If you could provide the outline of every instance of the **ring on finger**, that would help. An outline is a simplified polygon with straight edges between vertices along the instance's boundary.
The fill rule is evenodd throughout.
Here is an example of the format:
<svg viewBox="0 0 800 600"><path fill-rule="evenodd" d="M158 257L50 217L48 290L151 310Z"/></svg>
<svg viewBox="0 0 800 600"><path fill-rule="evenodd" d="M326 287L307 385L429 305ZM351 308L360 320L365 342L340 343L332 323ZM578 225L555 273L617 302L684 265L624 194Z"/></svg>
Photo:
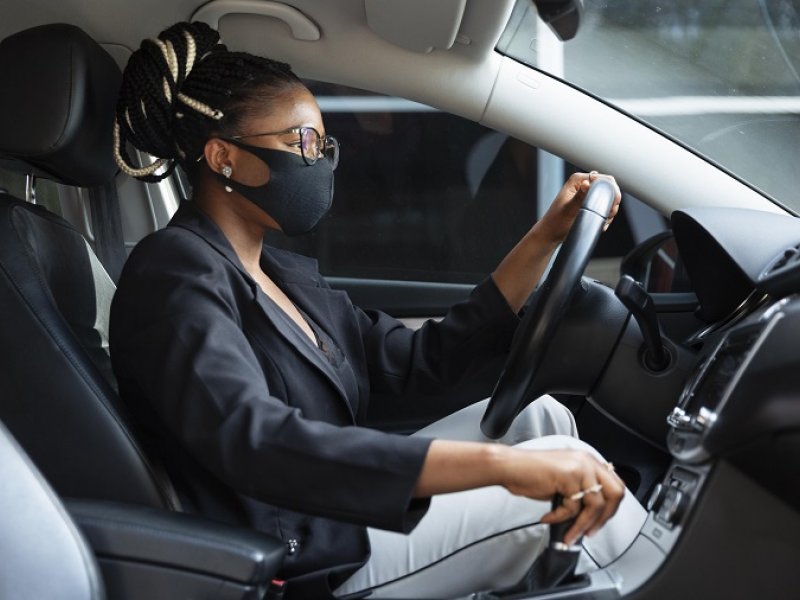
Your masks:
<svg viewBox="0 0 800 600"><path fill-rule="evenodd" d="M582 500L587 494L600 493L603 487L602 483L597 483L583 490L581 490L567 497L571 500L578 501Z"/></svg>
<svg viewBox="0 0 800 600"><path fill-rule="evenodd" d="M586 491L585 490L581 490L569 496L569 500L578 501L582 500L585 495L586 495Z"/></svg>
<svg viewBox="0 0 800 600"><path fill-rule="evenodd" d="M603 487L603 486L600 482L589 487L584 490L585 494L594 493L600 493Z"/></svg>

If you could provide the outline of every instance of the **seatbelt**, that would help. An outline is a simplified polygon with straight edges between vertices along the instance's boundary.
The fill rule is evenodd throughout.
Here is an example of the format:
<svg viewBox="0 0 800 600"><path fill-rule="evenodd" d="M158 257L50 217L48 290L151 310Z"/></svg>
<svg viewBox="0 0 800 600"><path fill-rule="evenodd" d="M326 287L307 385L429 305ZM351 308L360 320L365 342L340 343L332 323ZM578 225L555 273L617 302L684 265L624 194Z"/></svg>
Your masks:
<svg viewBox="0 0 800 600"><path fill-rule="evenodd" d="M121 217L119 203L115 182L113 179L104 185L88 189L95 243L95 253L105 268L112 280L117 283L123 266L127 257L122 230Z"/></svg>

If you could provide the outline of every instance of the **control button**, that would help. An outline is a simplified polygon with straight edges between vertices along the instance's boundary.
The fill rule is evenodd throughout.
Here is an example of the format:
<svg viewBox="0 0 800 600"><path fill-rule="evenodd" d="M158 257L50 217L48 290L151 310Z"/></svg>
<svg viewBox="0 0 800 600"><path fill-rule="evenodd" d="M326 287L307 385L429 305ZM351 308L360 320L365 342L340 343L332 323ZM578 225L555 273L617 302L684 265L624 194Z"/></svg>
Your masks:
<svg viewBox="0 0 800 600"><path fill-rule="evenodd" d="M686 414L684 410L676 406L667 418L667 423L672 427L680 430L691 429L691 417Z"/></svg>
<svg viewBox="0 0 800 600"><path fill-rule="evenodd" d="M703 429L707 430L714 424L717 419L717 414L705 407L701 407L696 418L696 423L700 425Z"/></svg>
<svg viewBox="0 0 800 600"><path fill-rule="evenodd" d="M683 518L689 505L689 496L678 488L670 486L665 490L663 501L659 509L657 509L657 515L660 521L671 527L676 526Z"/></svg>
<svg viewBox="0 0 800 600"><path fill-rule="evenodd" d="M663 483L659 483L654 489L649 499L648 498L647 508L648 512L658 512L662 505L664 500L665 494L666 489Z"/></svg>

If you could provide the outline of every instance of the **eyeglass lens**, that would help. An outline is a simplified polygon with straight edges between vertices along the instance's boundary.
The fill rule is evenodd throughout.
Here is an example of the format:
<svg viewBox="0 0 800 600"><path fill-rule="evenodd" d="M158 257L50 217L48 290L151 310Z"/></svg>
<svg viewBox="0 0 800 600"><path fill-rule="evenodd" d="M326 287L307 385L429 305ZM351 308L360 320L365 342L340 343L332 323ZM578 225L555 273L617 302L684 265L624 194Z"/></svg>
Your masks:
<svg viewBox="0 0 800 600"><path fill-rule="evenodd" d="M300 131L301 141L301 152L307 164L312 165L322 156L331 161L333 169L337 167L339 150L337 141L331 135L321 139L316 129L303 127Z"/></svg>

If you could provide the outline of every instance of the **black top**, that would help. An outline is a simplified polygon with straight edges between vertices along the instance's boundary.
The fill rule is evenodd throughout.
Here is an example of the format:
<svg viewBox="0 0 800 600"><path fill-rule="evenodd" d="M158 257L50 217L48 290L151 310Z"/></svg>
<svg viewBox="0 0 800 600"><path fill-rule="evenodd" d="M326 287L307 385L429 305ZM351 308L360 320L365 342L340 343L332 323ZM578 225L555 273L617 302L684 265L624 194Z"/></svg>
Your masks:
<svg viewBox="0 0 800 600"><path fill-rule="evenodd" d="M168 227L147 237L134 249L124 269L112 307L110 339L113 366L123 398L137 411L158 453L165 458L187 505L192 509L215 518L242 523L282 538L293 551L287 558L282 575L293 580L292 596L320 597L346 579L369 557L365 526L409 532L426 511L428 500L413 500L413 492L430 440L383 433L357 425L364 422L371 390L392 394L412 392L431 394L449 389L485 362L507 352L518 320L490 278L476 287L468 300L453 307L441 322L430 322L415 332L384 313L354 308L345 292L329 288L312 259L265 246L261 266L316 328L329 353L322 352L261 290L245 270L224 235L212 221L190 203L183 203ZM465 398L466 405L480 398Z"/></svg>

